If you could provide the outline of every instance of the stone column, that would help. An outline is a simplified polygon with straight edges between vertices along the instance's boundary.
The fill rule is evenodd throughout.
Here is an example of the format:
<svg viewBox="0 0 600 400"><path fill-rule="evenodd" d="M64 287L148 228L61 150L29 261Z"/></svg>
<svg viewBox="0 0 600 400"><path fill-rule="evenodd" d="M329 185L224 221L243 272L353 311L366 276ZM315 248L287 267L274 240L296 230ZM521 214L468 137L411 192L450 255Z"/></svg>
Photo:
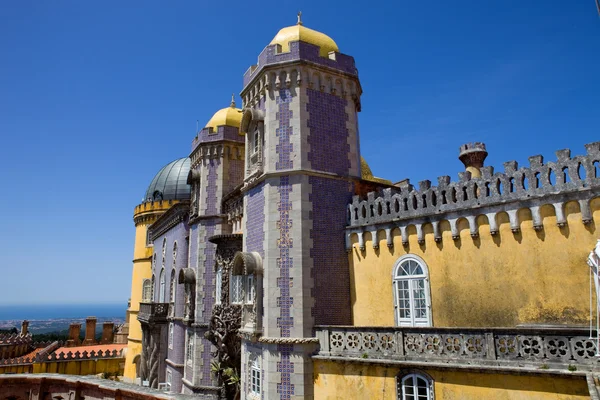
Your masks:
<svg viewBox="0 0 600 400"><path fill-rule="evenodd" d="M88 317L86 320L86 326L85 339L83 344L86 345L91 345L95 343L95 338L96 324L97 320L96 317Z"/></svg>

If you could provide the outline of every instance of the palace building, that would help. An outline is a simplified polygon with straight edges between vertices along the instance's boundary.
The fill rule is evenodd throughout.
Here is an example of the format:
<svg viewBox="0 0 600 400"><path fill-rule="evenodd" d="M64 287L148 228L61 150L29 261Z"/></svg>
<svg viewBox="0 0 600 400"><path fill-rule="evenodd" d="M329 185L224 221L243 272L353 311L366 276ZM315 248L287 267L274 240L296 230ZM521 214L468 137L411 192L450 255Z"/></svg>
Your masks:
<svg viewBox="0 0 600 400"><path fill-rule="evenodd" d="M280 30L244 74L240 108L234 102L213 114L192 140L191 151L159 170L133 215L136 228L125 376L128 381L169 392L205 398L278 399L598 399L596 372L598 368L597 331L589 327L596 317L596 293L589 290L593 275L585 261L597 242L600 219L600 142L588 144L584 155L572 156L569 150L558 150L555 160L545 162L540 154L529 158L529 166L520 167L515 161L506 162L502 172L484 164L488 152L484 143L469 143L460 147L458 157L465 169L454 182L448 175L413 185L407 180L395 184L374 176L361 155L358 118L362 91L354 57L344 54L332 38L304 26L299 19L298 24Z"/></svg>

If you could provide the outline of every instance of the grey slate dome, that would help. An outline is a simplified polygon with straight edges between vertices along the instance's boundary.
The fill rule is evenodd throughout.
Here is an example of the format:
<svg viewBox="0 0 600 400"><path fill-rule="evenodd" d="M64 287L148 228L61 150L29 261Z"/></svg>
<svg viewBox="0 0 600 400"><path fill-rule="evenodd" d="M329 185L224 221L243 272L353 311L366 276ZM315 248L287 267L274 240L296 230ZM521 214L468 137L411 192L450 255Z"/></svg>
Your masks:
<svg viewBox="0 0 600 400"><path fill-rule="evenodd" d="M186 200L190 198L190 185L187 184L187 177L190 170L190 159L186 157L173 161L162 168L153 179L146 192L143 202L148 202L164 200Z"/></svg>

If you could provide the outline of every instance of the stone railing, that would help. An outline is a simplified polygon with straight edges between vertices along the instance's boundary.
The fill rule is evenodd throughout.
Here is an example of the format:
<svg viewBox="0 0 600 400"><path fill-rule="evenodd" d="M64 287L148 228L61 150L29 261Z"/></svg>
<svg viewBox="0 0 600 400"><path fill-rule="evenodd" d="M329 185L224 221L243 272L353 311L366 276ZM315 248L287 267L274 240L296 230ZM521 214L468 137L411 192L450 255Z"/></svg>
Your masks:
<svg viewBox="0 0 600 400"><path fill-rule="evenodd" d="M44 398L61 399L79 398L89 400L107 400L111 399L128 400L165 400L170 399L177 400L198 400L198 396L168 393L145 387L104 379L99 379L92 376L85 376L50 374L22 374L0 375L0 399L22 399L24 392L29 400L40 400Z"/></svg>
<svg viewBox="0 0 600 400"><path fill-rule="evenodd" d="M139 312L137 317L140 322L147 323L167 323L167 317L169 314L169 303L149 303L141 302Z"/></svg>
<svg viewBox="0 0 600 400"><path fill-rule="evenodd" d="M511 366L529 364L547 365L553 363L598 366L600 361L596 349L596 338L589 338L589 330L514 328L426 328L321 326L316 328L316 335L320 343L319 356L403 361L500 365Z"/></svg>
<svg viewBox="0 0 600 400"><path fill-rule="evenodd" d="M429 180L420 182L417 189L407 183L397 188L385 189L379 194L372 192L364 199L354 195L352 202L348 207L348 219L349 229L385 223L396 223L401 228L411 220L431 222L434 226L434 233L436 240L441 239L437 227L439 220L446 219L451 222L453 236L456 240L455 221L462 216L468 219L472 235L477 236L476 213L466 211L481 207L481 214L487 215L492 234L498 233L495 217L497 212L506 211L509 215L512 229L518 231L519 223L515 207L509 204L518 202L531 209L535 229L543 228L539 209L541 205L550 204L554 206L559 227L567 223L563 211L564 201L579 200L583 222L588 224L592 219L588 201L594 196L600 195L600 142L586 144L587 155L571 157L568 149L556 151L557 161L544 163L541 155L529 157L530 166L519 168L516 161L504 162L504 173L494 173L493 167L481 167L481 177L473 178L469 172L459 173L459 182L451 182L448 176L438 177L438 186L432 186Z"/></svg>

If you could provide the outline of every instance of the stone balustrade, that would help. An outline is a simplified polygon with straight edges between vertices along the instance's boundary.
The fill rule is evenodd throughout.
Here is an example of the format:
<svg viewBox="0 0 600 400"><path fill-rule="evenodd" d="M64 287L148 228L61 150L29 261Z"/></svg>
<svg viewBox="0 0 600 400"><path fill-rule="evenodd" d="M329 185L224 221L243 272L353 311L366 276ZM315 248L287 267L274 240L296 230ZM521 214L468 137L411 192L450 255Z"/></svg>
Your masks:
<svg viewBox="0 0 600 400"><path fill-rule="evenodd" d="M584 366L590 369L599 365L600 359L597 355L596 338L590 338L588 330L581 329L545 328L444 328L390 327L318 326L315 331L320 344L318 356L385 360L470 364L518 366L536 364L544 369L549 365L571 365Z"/></svg>
<svg viewBox="0 0 600 400"><path fill-rule="evenodd" d="M145 323L166 323L169 312L169 308L170 304L168 303L141 302L139 311L138 316L138 321Z"/></svg>
<svg viewBox="0 0 600 400"><path fill-rule="evenodd" d="M195 396L167 393L145 387L123 383L105 379L100 379L90 376L82 376L51 374L22 374L0 375L0 399L28 399L32 400L53 399L70 399L105 400L115 399L124 400L166 400L170 399L177 400L186 400L199 399Z"/></svg>

